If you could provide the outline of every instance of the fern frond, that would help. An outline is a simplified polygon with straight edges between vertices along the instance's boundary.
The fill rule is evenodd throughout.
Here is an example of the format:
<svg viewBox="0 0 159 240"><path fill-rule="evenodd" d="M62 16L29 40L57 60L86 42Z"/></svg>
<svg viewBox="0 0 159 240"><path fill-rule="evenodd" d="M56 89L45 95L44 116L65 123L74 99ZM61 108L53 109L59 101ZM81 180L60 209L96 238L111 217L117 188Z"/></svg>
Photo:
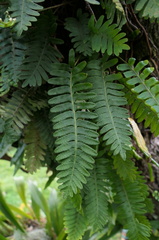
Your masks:
<svg viewBox="0 0 159 240"><path fill-rule="evenodd" d="M106 187L108 184L106 181L106 164L104 164L105 160L106 159L97 159L94 167L88 180L86 188L86 197L85 201L86 207L86 215L88 219L88 221L91 227L93 227L93 231L96 232L102 229L105 224L106 226L106 224L108 220L108 201L106 193Z"/></svg>
<svg viewBox="0 0 159 240"><path fill-rule="evenodd" d="M108 19L110 19L110 23L113 23L115 20L116 18L116 23L119 28L121 29L121 28L126 22L126 18L124 10L122 5L119 0L103 0L101 3L101 4L103 8L104 10L105 8L106 14Z"/></svg>
<svg viewBox="0 0 159 240"><path fill-rule="evenodd" d="M15 0L10 0L11 4L11 8L10 9L12 18L16 18L16 25L14 28L18 35L21 35L23 31L27 31L29 26L31 26L31 23L37 21L37 17L41 14L39 14L39 10L41 10L44 8L38 4L45 1L43 0L21 0L13 1Z"/></svg>
<svg viewBox="0 0 159 240"><path fill-rule="evenodd" d="M82 189L84 183L86 183L86 179L89 175L89 171L93 166L94 161L93 157L96 156L96 151L94 148L98 143L97 139L98 135L96 131L98 126L89 120L96 118L96 114L90 111L94 107L94 103L89 101L96 95L90 91L92 84L88 83L84 81L88 76L82 71L86 65L85 61L72 68L66 64L54 64L52 70L52 75L56 77L49 80L49 83L55 85L48 93L54 97L48 101L52 105L51 112L55 113L55 117L52 119L55 132L53 136L57 138L55 152L57 156L56 160L61 164L56 169L60 171L58 175L59 179L59 183L63 183L58 187L71 196L75 193L76 194L78 189Z"/></svg>
<svg viewBox="0 0 159 240"><path fill-rule="evenodd" d="M140 221L140 216L143 216L146 212L146 207L144 202L145 198L142 191L145 186L138 178L134 181L133 182L127 179L125 181L121 179L114 175L113 178L115 177L115 181L113 181L115 185L116 196L114 197L116 203L120 205L118 209L118 217L124 226L124 228L128 229L128 235L130 240L134 240L135 239L140 240L140 239L144 240L148 240L150 235L150 231L151 231L150 227L142 221Z"/></svg>
<svg viewBox="0 0 159 240"><path fill-rule="evenodd" d="M159 5L159 1L157 0L137 0L135 6L135 10L138 11L139 11L139 12L142 17L146 17L147 19L147 17L152 19L155 18L159 18L159 10L158 12Z"/></svg>
<svg viewBox="0 0 159 240"><path fill-rule="evenodd" d="M9 89L10 86L13 86L18 82L20 73L20 69L19 69L22 64L25 54L26 46L23 40L22 39L18 39L13 32L9 29L3 29L1 30L0 39L0 56L2 60L1 63L1 83L2 87L1 89ZM8 88L7 87L8 84Z"/></svg>
<svg viewBox="0 0 159 240"><path fill-rule="evenodd" d="M82 239L82 237L87 228L87 224L86 219L84 215L80 214L74 206L71 199L70 198L66 206L64 219L64 223L66 231L66 232L68 235L67 240L78 240Z"/></svg>
<svg viewBox="0 0 159 240"><path fill-rule="evenodd" d="M32 113L33 111L32 106L28 103L27 98L28 100L28 91L27 91L18 90L13 93L11 98L8 101L8 102L5 107L4 119L6 120L9 119L12 127L17 133L20 133L21 131L24 127L30 120L30 117L34 114Z"/></svg>
<svg viewBox="0 0 159 240"><path fill-rule="evenodd" d="M54 16L47 16L43 15L39 20L34 31L31 32L32 37L27 46L26 57L23 62L23 64L21 67L21 73L20 78L23 82L23 87L26 87L27 85L32 86L38 86L42 85L42 82L48 80L48 74L51 70L51 67L54 62L58 62L58 60L57 59L62 57L62 56L59 51L55 48L55 44L60 44L63 42L62 41L53 37L54 32L56 29L56 25Z"/></svg>
<svg viewBox="0 0 159 240"><path fill-rule="evenodd" d="M4 124L0 126L2 127L3 125L3 127L0 132L0 158L2 158L7 152L8 154L9 149L12 145L15 142L19 139L20 135L16 133L12 127L10 122L9 120L5 121L4 120L2 121L4 122L0 121L0 124ZM3 120L1 118L0 118L0 120Z"/></svg>
<svg viewBox="0 0 159 240"><path fill-rule="evenodd" d="M36 121L33 119L27 126L24 133L24 141L26 144L24 156L26 160L25 162L25 166L27 170L31 173L35 172L41 165L41 161L45 160L44 159L46 146L40 134L39 130L36 125Z"/></svg>
<svg viewBox="0 0 159 240"><path fill-rule="evenodd" d="M131 157L131 152L128 152L127 155L127 157L125 161L123 161L123 159L118 155L119 156L114 156L114 166L117 172L121 179L122 178L124 180L129 179L130 181L134 181L136 178L136 166L135 168L134 163L131 159L132 155Z"/></svg>
<svg viewBox="0 0 159 240"><path fill-rule="evenodd" d="M109 20L103 23L104 19L104 16L101 16L96 22L95 20L93 15L92 15L89 21L89 23L88 25L92 34L91 39L92 45L92 49L97 52L101 51L103 53L107 52L108 55L116 54L114 55L118 56L124 50L128 50L130 49L128 45L125 43L129 40L125 37L126 34L122 32L121 33L119 28L117 28L116 24L111 24L111 21Z"/></svg>
<svg viewBox="0 0 159 240"><path fill-rule="evenodd" d="M104 69L100 65L100 61L91 61L88 65L88 69L89 80L93 85L94 90L97 96L94 100L96 104L96 112L98 116L98 124L100 128L100 132L103 136L103 140L106 141L106 145L110 145L110 149L114 155L120 154L123 159L126 159L126 151L131 149L129 147L131 144L129 136L131 134L129 124L127 119L128 117L128 111L124 108L120 106L126 105L126 100L122 91L123 87L121 84L113 82L121 78L121 74L113 74L107 75ZM105 63L105 67L116 63L116 59L108 61L109 62Z"/></svg>
<svg viewBox="0 0 159 240"><path fill-rule="evenodd" d="M125 83L131 91L133 96L137 97L137 98L135 102L133 104L133 112L136 112L136 115L139 121L146 119L145 120L145 126L150 126L151 130L156 134L158 133L158 125L159 119L158 121L159 111L159 83L156 78L148 76L153 72L153 68L144 67L148 64L148 61L141 61L135 66L134 67L135 62L135 58L130 58L127 64L120 64L118 67L119 70L123 71L124 76L126 77L126 81ZM129 101L131 104L134 97L132 96L132 100L129 96Z"/></svg>
<svg viewBox="0 0 159 240"><path fill-rule="evenodd" d="M88 15L89 14L85 13L83 15L81 10L78 10L77 14L77 18L68 18L66 19L65 28L69 31L71 32L69 36L73 39L71 40L74 44L74 48L75 48L77 52L81 53L85 56L91 56L93 51L92 52L90 37L89 33L90 31L88 27L88 20L89 20Z"/></svg>

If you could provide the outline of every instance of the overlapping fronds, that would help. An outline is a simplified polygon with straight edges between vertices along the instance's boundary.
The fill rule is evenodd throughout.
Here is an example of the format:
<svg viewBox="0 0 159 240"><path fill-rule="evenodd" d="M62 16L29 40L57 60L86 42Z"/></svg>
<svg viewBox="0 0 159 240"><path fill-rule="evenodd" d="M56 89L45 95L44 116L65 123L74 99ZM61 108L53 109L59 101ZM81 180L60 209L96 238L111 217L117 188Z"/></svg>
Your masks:
<svg viewBox="0 0 159 240"><path fill-rule="evenodd" d="M159 18L159 10L158 12L159 5L159 1L157 0L137 0L135 5L135 9L140 12L141 16L151 18Z"/></svg>
<svg viewBox="0 0 159 240"><path fill-rule="evenodd" d="M97 52L101 51L102 53L106 53L105 52L109 55L114 54L117 56L124 50L129 50L129 46L125 43L129 40L124 36L127 35L123 32L120 32L120 29L116 27L118 26L115 24L111 24L111 21L109 20L105 22L104 21L104 16L100 16L100 17L96 22L95 20L93 15L92 15L89 21L88 25L91 31L92 35L91 37L92 49Z"/></svg>
<svg viewBox="0 0 159 240"><path fill-rule="evenodd" d="M94 232L96 232L102 229L105 224L106 226L106 224L108 220L108 205L107 201L108 201L106 193L106 185L107 187L108 183L106 180L106 168L105 159L97 159L94 168L91 172L91 174L89 178L88 177L88 182L86 188L86 198L85 202L86 206L86 215L88 219L89 224L92 226Z"/></svg>
<svg viewBox="0 0 159 240"><path fill-rule="evenodd" d="M140 121L145 120L145 125L146 127L150 126L151 131L155 133L157 136L158 132L158 127L159 119L158 121L159 113L159 83L156 78L152 77L149 77L153 70L154 69L149 67L145 67L148 63L148 61L141 61L135 66L134 67L135 61L136 60L132 58L125 64L120 64L118 67L119 70L123 71L123 73L126 78L125 84L128 86L129 90L131 90L131 95L128 96L129 100L133 107L133 112L137 114L136 115L139 120ZM136 98L135 102L131 102L135 99L133 98Z"/></svg>
<svg viewBox="0 0 159 240"><path fill-rule="evenodd" d="M26 54L26 58L24 59L23 64L21 67L21 73L20 78L23 82L23 87L26 87L27 85L34 86L38 86L42 85L42 82L48 80L48 74L50 71L53 63L58 61L57 59L63 57L60 53L54 46L55 43L61 43L61 40L57 39L56 39L49 34L54 34L56 27L55 18L52 16L47 16L43 15L40 19L34 31L31 32L32 36L30 41L28 43Z"/></svg>
<svg viewBox="0 0 159 240"><path fill-rule="evenodd" d="M115 188L116 195L115 198L115 202L120 205L120 208L118 208L118 217L124 226L124 228L128 229L128 236L130 240L134 240L135 239L140 240L140 239L144 240L148 240L149 235L150 237L150 232L151 230L149 225L145 224L143 220L139 217L146 213L146 207L144 202L145 198L145 195L143 195L143 189L147 185L144 185L142 181L137 178L137 180L133 181L131 181L127 179L125 181L120 179L117 175L115 176L114 174L115 180L116 181L113 181Z"/></svg>
<svg viewBox="0 0 159 240"><path fill-rule="evenodd" d="M16 37L14 33L12 33L10 29L1 29L0 40L0 52L1 64L0 68L1 68L0 92L4 93L9 90L10 86L14 86L18 81L20 73L20 67L24 58L25 54L25 51L26 47L24 42Z"/></svg>
<svg viewBox="0 0 159 240"><path fill-rule="evenodd" d="M25 156L26 160L25 165L26 169L31 173L35 172L41 165L41 161L45 160L44 159L46 146L40 134L40 132L36 125L35 119L32 119L32 120L28 125L24 135L24 141L26 145L25 150Z"/></svg>
<svg viewBox="0 0 159 240"><path fill-rule="evenodd" d="M73 203L71 199L69 199L69 203L67 203L65 212L64 223L66 229L66 233L68 233L68 235L67 240L78 240L82 239L82 237L87 227L87 224L85 216L78 212Z"/></svg>
<svg viewBox="0 0 159 240"><path fill-rule="evenodd" d="M90 111L94 107L94 103L90 101L96 95L90 91L92 84L85 82L87 75L82 71L86 65L86 62L80 62L77 66L70 68L70 66L66 64L53 64L52 75L56 77L49 80L49 84L57 85L47 92L54 97L49 100L49 103L53 106L50 111L55 113L55 117L52 119L54 127L54 137L57 138L56 142L57 147L54 151L58 154L56 160L61 164L56 168L59 172L58 177L59 177L60 189L64 191L71 196L84 186L87 180L86 179L89 175L89 171L93 166L94 161L93 157L96 156L96 151L94 147L98 144L97 136L98 137L96 124L89 120L96 118L96 114Z"/></svg>
<svg viewBox="0 0 159 240"><path fill-rule="evenodd" d="M22 32L28 30L28 27L31 26L31 23L37 21L37 17L40 15L39 10L42 10L43 8L39 3L43 2L45 0L19 0L13 1L15 0L10 0L11 4L11 6L10 11L12 12L11 16L13 17L11 18L16 18L16 25L14 28L15 31L16 29L17 34L21 36Z"/></svg>
<svg viewBox="0 0 159 240"><path fill-rule="evenodd" d="M103 8L105 9L106 13L108 19L110 19L110 23L114 23L115 20L117 25L120 29L126 22L126 18L124 10L122 5L119 0L103 0L101 3Z"/></svg>
<svg viewBox="0 0 159 240"><path fill-rule="evenodd" d="M92 52L90 37L89 33L90 31L88 27L88 19L89 21L88 14L86 13L82 14L81 10L80 9L77 13L77 18L68 18L66 19L65 28L72 33L70 33L71 40L74 44L74 48L75 48L77 52L81 53L85 56L89 56L91 55L93 51Z"/></svg>
<svg viewBox="0 0 159 240"><path fill-rule="evenodd" d="M94 90L97 95L94 101L96 102L96 112L98 116L98 124L100 128L100 134L103 135L103 140L106 141L106 145L110 145L110 149L114 155L120 154L123 159L126 159L126 151L129 150L129 145L131 145L129 136L130 134L130 129L129 124L127 119L128 117L128 112L125 108L121 107L127 103L127 102L122 91L123 87L121 84L114 82L122 77L120 74L107 74L100 64L100 61L91 61L88 65L88 69L89 81L93 83ZM115 59L106 63L105 66L106 67L112 64L112 65L116 63Z"/></svg>
<svg viewBox="0 0 159 240"><path fill-rule="evenodd" d="M32 117L32 110L33 112L32 106L28 103L27 98L28 100L28 91L16 90L12 95L12 96L8 101L8 102L5 107L5 112L3 117L5 120L9 120L12 127L17 133L21 133L21 129L23 129L26 123L27 124L30 120L31 115Z"/></svg>

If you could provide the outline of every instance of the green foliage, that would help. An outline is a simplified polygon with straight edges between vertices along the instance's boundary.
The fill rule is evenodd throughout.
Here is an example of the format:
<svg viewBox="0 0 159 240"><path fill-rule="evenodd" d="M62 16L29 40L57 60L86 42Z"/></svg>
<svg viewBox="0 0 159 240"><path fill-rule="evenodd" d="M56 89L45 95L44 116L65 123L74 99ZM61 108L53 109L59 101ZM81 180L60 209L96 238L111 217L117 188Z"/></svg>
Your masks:
<svg viewBox="0 0 159 240"><path fill-rule="evenodd" d="M21 166L33 174L40 166L45 166L53 172L46 185L50 185L52 180L57 176L60 190L66 201L65 214L62 206L59 215L57 205L58 198L56 193L51 193L56 203L52 202L50 196L49 207L38 189L31 184L32 206L35 217L40 220L40 210L46 215L48 232L53 228L60 239L66 239L66 235L60 215L64 216L64 223L69 240L90 239L108 239L111 234L123 227L128 229L129 240L148 240L151 229L148 219L151 209L151 202L148 197L149 193L149 180L145 183L142 177L145 173L135 158L142 159L136 154L137 150L132 138L134 130L130 128L128 117L135 118L157 137L159 133L159 84L152 67L147 67L149 61L143 60L143 56L132 48L139 42L146 42L150 51L152 41L137 18L136 12L142 17L151 19L158 18L159 7L157 1L130 0L126 1L110 0L63 1L29 0L0 2L0 128L0 157L8 158L7 153L11 146L15 147L16 151L10 162L15 165L15 174ZM18 182L19 195L27 207L23 186ZM150 181L153 175L152 163L157 163L149 154L145 157L150 157L149 168L151 172ZM149 54L150 64L154 64L153 54ZM55 224L57 215L60 226ZM134 37L134 31L140 32ZM130 57L134 54L137 59ZM147 41L143 40L143 34ZM140 141L143 136L139 136ZM158 195L153 195L154 199Z"/></svg>
<svg viewBox="0 0 159 240"><path fill-rule="evenodd" d="M14 28L18 35L21 35L23 31L29 30L28 29L28 27L31 26L31 22L33 22L37 21L37 16L39 16L40 15L38 11L43 9L42 5L37 4L42 2L45 0L30 0L32 1L27 0L17 1L11 0L11 6L10 11L13 13L11 14L12 18L16 18L16 24L15 28Z"/></svg>

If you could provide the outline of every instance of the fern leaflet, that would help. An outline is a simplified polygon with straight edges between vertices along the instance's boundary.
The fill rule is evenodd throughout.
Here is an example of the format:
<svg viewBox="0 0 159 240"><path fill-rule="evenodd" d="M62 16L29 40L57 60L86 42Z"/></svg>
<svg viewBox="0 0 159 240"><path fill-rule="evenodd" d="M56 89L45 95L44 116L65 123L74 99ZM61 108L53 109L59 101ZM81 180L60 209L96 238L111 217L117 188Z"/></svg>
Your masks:
<svg viewBox="0 0 159 240"><path fill-rule="evenodd" d="M94 16L92 16L89 21L89 23L88 25L90 29L92 34L91 39L92 45L92 49L97 52L101 51L103 53L107 52L108 55L116 54L114 55L118 56L124 50L128 50L130 49L128 45L126 43L128 39L126 38L125 37L126 34L122 32L121 33L119 28L117 28L116 24L111 24L111 21L109 20L103 23L104 19L104 16L102 16L95 22Z"/></svg>
<svg viewBox="0 0 159 240"><path fill-rule="evenodd" d="M16 25L14 28L14 30L16 30L18 35L21 35L23 31L27 31L29 26L31 26L31 22L33 22L37 21L37 17L40 15L38 11L43 9L42 5L37 4L42 2L45 0L10 0L11 2L11 6L10 11L13 13L11 14L12 18L16 18Z"/></svg>
<svg viewBox="0 0 159 240"><path fill-rule="evenodd" d="M58 175L59 179L59 183L62 183L59 188L61 189L71 196L75 193L76 194L78 189L82 189L84 183L86 183L86 179L89 175L88 169L90 170L94 161L93 157L96 156L96 151L94 148L98 143L97 137L98 137L96 124L92 123L89 119L93 119L96 118L96 114L90 111L94 107L94 103L89 101L91 99L96 95L89 90L92 86L91 84L84 81L86 79L87 75L82 71L86 64L85 62L80 62L76 67L71 68L66 64L54 64L53 66L52 73L55 77L49 80L49 84L50 83L57 86L49 90L49 95L53 95L53 98L49 100L49 103L54 105L53 106L50 111L55 113L55 116L52 120L54 125L53 126L55 131L53 136L57 138L56 143L57 146L54 152L58 154L56 159L60 164L57 168L58 171L60 171Z"/></svg>
<svg viewBox="0 0 159 240"><path fill-rule="evenodd" d="M100 65L100 61L91 61L88 65L89 70L88 73L89 77L89 81L93 83L94 90L97 95L94 101L96 102L96 112L98 116L98 124L100 128L100 132L103 136L103 140L106 140L106 145L110 145L110 149L114 155L120 154L123 159L126 159L126 150L130 150L129 145L131 145L129 135L131 134L129 124L127 119L128 117L128 111L121 106L126 104L126 100L122 91L119 90L124 89L122 85L114 82L115 80L119 80L122 76L119 74L115 74L107 75ZM105 63L105 67L116 62L115 60Z"/></svg>

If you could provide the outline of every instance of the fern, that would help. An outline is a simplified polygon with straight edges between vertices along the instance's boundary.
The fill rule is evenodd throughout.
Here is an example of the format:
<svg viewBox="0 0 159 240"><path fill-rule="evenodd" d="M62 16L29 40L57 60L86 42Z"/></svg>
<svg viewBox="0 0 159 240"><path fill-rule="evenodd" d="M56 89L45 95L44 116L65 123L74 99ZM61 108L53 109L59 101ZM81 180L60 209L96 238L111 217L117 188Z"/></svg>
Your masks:
<svg viewBox="0 0 159 240"><path fill-rule="evenodd" d="M24 154L26 159L25 164L26 169L31 173L35 172L41 165L41 161L45 160L44 159L46 146L43 140L40 135L39 129L37 128L36 123L34 119L32 119L32 120L28 125L26 131L25 129L24 141L26 145Z"/></svg>
<svg viewBox="0 0 159 240"><path fill-rule="evenodd" d="M126 22L126 18L123 6L122 5L119 0L103 0L101 3L101 4L103 8L104 10L105 8L106 14L108 19L110 19L110 23L113 23L115 20L116 18L116 23L119 28L121 28Z"/></svg>
<svg viewBox="0 0 159 240"><path fill-rule="evenodd" d="M18 90L14 92L11 98L12 99L9 99L8 103L6 106L6 111L4 115L5 120L10 120L10 123L13 129L18 133L22 132L21 131L24 127L30 120L30 118L33 114L32 112L33 110L31 105L27 103L28 95L28 90L27 92L25 91Z"/></svg>
<svg viewBox="0 0 159 240"><path fill-rule="evenodd" d="M150 226L147 226L149 225L143 223L143 220L141 221L139 216L141 216L145 213L146 213L144 201L145 197L142 193L143 193L143 183L137 180L136 180L132 182L128 180L124 181L120 179L116 176L114 174L115 180L115 192L116 190L115 203L120 204L120 208L118 208L118 217L124 226L124 228L128 229L128 236L130 240L134 240L135 239L140 240L140 239L144 240L148 240L148 238L150 235Z"/></svg>
<svg viewBox="0 0 159 240"><path fill-rule="evenodd" d="M94 91L96 91L97 97L95 98L96 106L96 112L98 116L98 124L100 128L100 134L103 135L103 140L106 141L106 145L110 145L110 149L114 155L120 154L123 159L126 159L126 150L130 150L129 145L131 145L129 137L130 131L129 124L127 118L128 118L128 114L127 110L122 107L121 106L126 104L126 100L123 93L119 90L123 89L123 86L113 81L121 79L121 74L115 74L107 75L102 67L99 61L93 61L89 63L88 67L90 70L88 71L89 77L89 81L93 83ZM117 62L115 60L105 63L105 67L109 67L109 65L113 65Z"/></svg>
<svg viewBox="0 0 159 240"><path fill-rule="evenodd" d="M90 34L89 36L90 31L88 27L88 15L89 14L85 13L83 15L81 10L78 10L77 15L77 19L75 18L68 18L66 19L65 28L69 31L71 32L69 36L73 39L71 40L74 44L74 48L75 48L77 52L81 53L85 56L89 56L92 55L92 51L93 52L91 47Z"/></svg>
<svg viewBox="0 0 159 240"><path fill-rule="evenodd" d="M66 229L66 233L68 233L68 235L67 240L78 240L82 239L82 237L87 228L87 224L85 216L84 216L80 213L77 210L74 206L74 205L70 198L69 201L71 202L67 203L65 212L64 223Z"/></svg>
<svg viewBox="0 0 159 240"><path fill-rule="evenodd" d="M155 18L159 18L159 10L158 12L159 5L159 1L157 0L145 0L147 1L141 0L137 0L135 6L136 11L139 11L142 17Z"/></svg>
<svg viewBox="0 0 159 240"><path fill-rule="evenodd" d="M15 34L10 31L10 29L3 29L1 30L0 39L0 57L2 58L1 67L1 78L2 90L9 89L10 86L15 86L17 83L19 79L20 71L20 67L24 58L25 55L26 45L22 39L18 39L15 35ZM7 85L8 83L8 87Z"/></svg>
<svg viewBox="0 0 159 240"><path fill-rule="evenodd" d="M102 229L107 222L108 218L108 202L107 204L108 199L106 193L106 187L108 184L108 182L106 182L106 164L104 164L104 159L97 159L96 162L95 166L91 173L90 177L88 178L88 182L86 188L86 214L89 224L93 227L93 231L96 232Z"/></svg>
<svg viewBox="0 0 159 240"><path fill-rule="evenodd" d="M91 39L92 45L92 49L97 52L101 51L103 53L107 52L108 55L114 54L117 56L124 50L129 50L129 46L126 43L128 39L126 38L124 38L126 34L122 32L121 33L119 28L117 28L116 24L111 24L111 21L109 20L103 23L104 19L104 16L102 16L95 22L94 16L92 16L89 21L89 25L88 25L90 29L92 34Z"/></svg>
<svg viewBox="0 0 159 240"><path fill-rule="evenodd" d="M134 67L135 59L131 58L128 62L127 64L119 64L118 69L124 72L124 76L126 77L126 85L130 88L133 95L139 99L133 105L134 112L136 112L138 118L142 120L146 119L145 123L147 127L148 126L152 126L151 127L152 132L157 133L158 133L158 127L159 105L159 101L158 96L159 90L159 84L157 80L153 77L149 77L153 70L152 68L145 68L145 67L148 63L148 61L141 61L135 66ZM139 113L139 110L143 110L141 111Z"/></svg>
<svg viewBox="0 0 159 240"><path fill-rule="evenodd" d="M75 193L76 194L78 189L81 189L86 182L86 178L90 175L88 171L93 167L94 160L92 157L96 156L96 151L94 148L98 143L97 139L98 135L96 132L97 128L96 124L92 123L89 119L93 119L96 118L96 114L92 113L91 110L94 106L94 104L88 100L94 97L94 93L90 92L91 84L83 81L86 79L87 75L84 73L82 71L86 64L85 62L81 62L76 66L72 68L65 64L54 64L53 68L52 73L55 77L49 80L50 83L58 86L53 88L49 91L49 95L53 95L53 98L49 100L49 103L54 105L50 110L57 115L52 119L55 131L53 136L57 138L56 142L57 146L54 152L58 154L56 160L61 164L56 168L59 172L58 177L59 177L60 189L64 191L71 196Z"/></svg>
<svg viewBox="0 0 159 240"><path fill-rule="evenodd" d="M11 6L10 11L12 12L11 16L13 17L11 18L16 18L16 25L14 28L18 35L21 35L23 31L27 31L29 26L31 26L31 23L37 21L37 17L40 15L38 11L43 9L42 5L37 4L42 2L45 0L21 0L13 1L15 0L10 0L11 4Z"/></svg>
<svg viewBox="0 0 159 240"><path fill-rule="evenodd" d="M56 28L55 18L51 16L51 17L43 15L40 19L37 25L37 28L32 33L32 37L31 41L28 42L28 47L26 53L26 57L23 62L23 64L21 67L21 73L20 78L23 82L23 87L26 87L27 85L34 86L38 86L42 85L42 82L48 80L48 74L51 70L51 67L54 62L58 62L57 58L61 58L62 57L60 53L57 49L55 49L53 45L56 43L62 43L61 40L58 40L54 38L50 37L50 31L53 35Z"/></svg>

